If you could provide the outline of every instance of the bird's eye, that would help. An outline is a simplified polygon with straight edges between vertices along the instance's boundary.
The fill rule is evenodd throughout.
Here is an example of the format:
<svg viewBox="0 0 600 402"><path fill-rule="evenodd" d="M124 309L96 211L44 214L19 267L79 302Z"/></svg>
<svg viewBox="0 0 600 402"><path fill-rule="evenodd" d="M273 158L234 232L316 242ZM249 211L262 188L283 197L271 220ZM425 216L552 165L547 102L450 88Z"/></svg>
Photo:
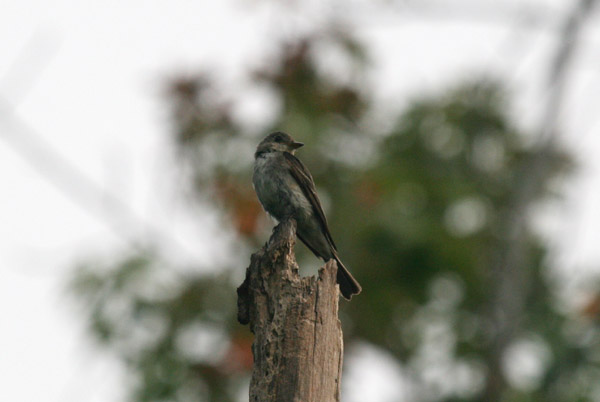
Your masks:
<svg viewBox="0 0 600 402"><path fill-rule="evenodd" d="M274 141L279 143L283 141L283 138L280 136L276 136L274 139Z"/></svg>

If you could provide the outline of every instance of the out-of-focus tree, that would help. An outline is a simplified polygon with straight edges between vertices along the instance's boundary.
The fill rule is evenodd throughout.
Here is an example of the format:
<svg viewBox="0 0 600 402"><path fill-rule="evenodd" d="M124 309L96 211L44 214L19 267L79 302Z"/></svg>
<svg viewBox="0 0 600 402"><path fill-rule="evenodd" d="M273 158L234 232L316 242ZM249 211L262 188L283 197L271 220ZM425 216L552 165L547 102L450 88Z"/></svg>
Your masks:
<svg viewBox="0 0 600 402"><path fill-rule="evenodd" d="M510 118L507 95L500 84L482 78L417 99L405 110L378 110L364 79L368 66L367 50L348 31L338 27L283 44L275 59L248 74L248 87L270 99L273 116L259 128L237 119L235 110L244 94L226 95L207 73L170 80L166 100L172 109L172 136L179 158L203 207L222 211L223 221L237 236L245 254L266 240L269 226L249 183L254 145L271 130L284 130L308 145L299 154L313 173L342 258L363 286L363 293L341 307L347 345L362 340L388 351L407 369L419 400L527 401L536 400L574 401L592 399L600 378L597 341L598 321L589 318L593 303L579 317L565 314L553 292L554 283L544 274L549 251L528 222L528 211L556 196L553 184L566 174L570 158L550 144L540 151L527 140L533 134L520 131ZM147 253L134 253L108 268L89 263L79 268L72 286L87 303L93 335L123 358L134 375L130 399L137 401L236 401L243 395L252 363L250 332L235 322L235 281L244 266L222 266L217 274L203 274L202 266L183 275L160 261L149 248ZM321 66L325 47L345 59L345 73L337 76ZM523 200L518 190L531 164L543 150L544 160ZM302 245L298 245L299 261L315 261ZM515 207L526 211L522 221L515 222ZM512 242L517 225L520 233L518 248Z"/></svg>

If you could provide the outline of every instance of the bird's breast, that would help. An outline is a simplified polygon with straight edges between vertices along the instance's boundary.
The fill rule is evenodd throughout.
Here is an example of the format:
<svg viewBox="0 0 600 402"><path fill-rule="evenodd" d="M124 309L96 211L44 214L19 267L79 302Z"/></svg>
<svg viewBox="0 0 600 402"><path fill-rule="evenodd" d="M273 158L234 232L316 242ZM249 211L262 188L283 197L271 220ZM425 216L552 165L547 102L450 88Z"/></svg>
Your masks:
<svg viewBox="0 0 600 402"><path fill-rule="evenodd" d="M290 173L284 158L276 153L269 153L258 157L255 161L253 179L253 184L258 197L264 209L272 216L280 221L284 218L289 216L293 217L297 220L302 220L311 215L312 215L312 206L304 194L301 188Z"/></svg>

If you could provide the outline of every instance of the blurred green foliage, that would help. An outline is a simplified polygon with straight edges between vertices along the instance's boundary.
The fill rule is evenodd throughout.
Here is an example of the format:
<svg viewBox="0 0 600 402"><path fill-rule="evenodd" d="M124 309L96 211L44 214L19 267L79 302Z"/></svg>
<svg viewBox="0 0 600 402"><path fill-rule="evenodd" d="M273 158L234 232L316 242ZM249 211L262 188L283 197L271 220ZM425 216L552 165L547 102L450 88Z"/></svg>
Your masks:
<svg viewBox="0 0 600 402"><path fill-rule="evenodd" d="M368 68L367 50L344 30L333 30L285 44L266 67L249 73L250 84L272 95L276 117L261 129L246 127L232 113L238 98L221 93L209 74L177 78L168 83L167 101L172 109L172 137L200 200L210 199L213 208L224 211L227 225L253 249L268 238L268 225L250 184L252 156L256 143L272 130L284 130L308 145L298 153L314 175L341 257L363 286L363 293L341 307L347 345L359 340L378 346L396 357L410 374L420 400L525 401L564 401L591 400L599 382L599 341L584 342L591 330L597 337L598 323L583 312L579 317L567 316L559 310L544 265L549 252L527 222L530 210L553 196L552 182L569 170L569 157L550 146L540 150L529 139L536 134L520 132L509 117L508 97L500 84L482 78L414 100L406 110L384 111L374 102L364 75ZM252 364L250 332L235 321L235 286L232 273L243 271L244 266L224 266L218 274L174 275L175 268L163 266L150 249L146 255L131 254L109 268L88 264L79 268L72 286L87 303L92 335L123 358L133 374L131 401L236 401L244 394ZM353 74L347 80L336 80L318 68L319 46L324 40L345 55ZM541 366L538 374L522 375L510 365L512 353L521 350L532 353ZM296 246L301 265L313 258L302 245ZM544 164L534 165L541 151L545 154ZM512 247L517 232L519 248ZM518 261L514 266L503 266L508 261ZM525 192L519 190L524 181L528 187ZM520 258L507 259L514 251Z"/></svg>

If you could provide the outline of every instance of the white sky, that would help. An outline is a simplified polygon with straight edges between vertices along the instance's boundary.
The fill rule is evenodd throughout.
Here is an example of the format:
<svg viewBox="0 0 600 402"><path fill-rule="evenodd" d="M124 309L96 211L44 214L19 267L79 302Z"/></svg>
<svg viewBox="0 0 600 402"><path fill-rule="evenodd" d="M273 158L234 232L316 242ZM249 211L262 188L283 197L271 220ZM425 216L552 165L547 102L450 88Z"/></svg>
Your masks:
<svg viewBox="0 0 600 402"><path fill-rule="evenodd" d="M0 97L9 104L0 103L0 276L0 316L5 317L0 346L0 401L118 401L122 374L116 363L88 343L82 321L66 296L65 281L72 264L85 256L108 255L125 247L122 236L117 237L103 222L109 218L127 239L148 231L111 212L106 193L117 197L143 221L161 229L172 242L164 252L171 258L181 246L188 257L204 262L225 257L211 250L209 240L217 229L216 217L206 216L205 221L191 224L185 212L185 203L175 190L180 183L168 154L168 113L161 99L160 80L170 74L215 67L235 82L244 68L262 61L255 55L269 53L278 43L268 39L282 35L288 37L325 21L323 10L331 8L312 1L305 12L283 18L275 2L247 2L149 1L3 0L0 5ZM469 18L447 19L399 10L397 15L372 14L364 1L342 10L359 24L358 34L371 45L376 69L372 77L380 101L403 105L413 94L429 91L475 73L486 72L508 79L517 97L514 111L524 125L536 126L543 93L543 76L555 42L550 30L508 23L478 22ZM589 28L577 58L563 118L565 142L576 151L582 166L568 186L565 207L545 214L542 223L557 251L557 261L580 280L592 270L600 271L600 177L599 70L600 34ZM27 145L20 121L31 128L106 194L101 199L88 191L74 195L65 190L65 181L58 181L59 189L47 179L61 173L42 164L42 175L13 148ZM570 0L515 2L559 10ZM380 390L381 401L398 398L374 383L371 388ZM358 355L378 355L361 350Z"/></svg>

